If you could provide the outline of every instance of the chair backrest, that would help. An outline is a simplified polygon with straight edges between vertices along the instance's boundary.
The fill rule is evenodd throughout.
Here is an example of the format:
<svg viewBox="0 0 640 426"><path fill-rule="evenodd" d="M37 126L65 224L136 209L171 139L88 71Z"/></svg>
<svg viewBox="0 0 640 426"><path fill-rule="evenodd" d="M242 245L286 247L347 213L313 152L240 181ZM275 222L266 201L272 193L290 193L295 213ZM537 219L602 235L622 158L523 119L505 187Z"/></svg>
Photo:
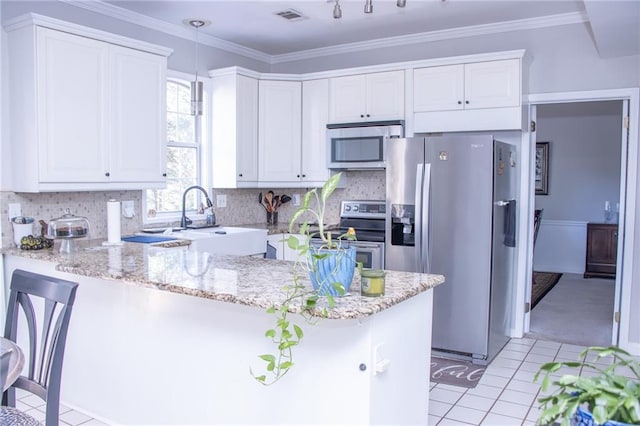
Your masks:
<svg viewBox="0 0 640 426"><path fill-rule="evenodd" d="M26 370L4 394L3 405L15 406L15 388L24 389L42 398L46 403L46 426L58 425L61 376L65 345L71 312L78 284L73 282L16 269L12 275L4 337L17 343L19 313L22 309L28 330L28 348L22 348L27 357Z"/></svg>
<svg viewBox="0 0 640 426"><path fill-rule="evenodd" d="M535 249L535 245L537 238L541 222L544 209L536 209L534 212L534 238L533 245Z"/></svg>

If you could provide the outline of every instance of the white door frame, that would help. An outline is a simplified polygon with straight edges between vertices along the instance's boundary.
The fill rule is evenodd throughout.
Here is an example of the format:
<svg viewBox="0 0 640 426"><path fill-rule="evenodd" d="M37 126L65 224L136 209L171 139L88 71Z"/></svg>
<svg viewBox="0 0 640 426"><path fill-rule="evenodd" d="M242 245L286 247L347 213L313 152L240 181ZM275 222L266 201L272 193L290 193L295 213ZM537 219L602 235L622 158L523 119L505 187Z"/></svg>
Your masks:
<svg viewBox="0 0 640 426"><path fill-rule="evenodd" d="M640 242L640 236L635 236L636 222L635 206L637 202L639 150L640 141L638 123L640 119L640 88L625 88L588 91L533 94L528 95L529 112L527 126L522 138L521 163L521 195L522 209L519 217L532 217L535 199L534 183L532 179L532 162L535 146L530 129L532 106L542 104L576 102L615 100L628 101L629 115L628 144L623 145L621 164L620 235L627 236L618 241L618 252L624 254L618 258L614 312L620 312L620 324L614 323L613 342L637 355L640 355L640 341L629 341L630 325L631 295L633 288L634 264L634 245ZM517 264L517 279L515 316L513 337L520 337L529 330L529 313L524 312L524 305L530 300L531 286L530 279L533 267L533 231L530 220L522 220L518 229L522 235ZM623 142L627 137L623 132Z"/></svg>

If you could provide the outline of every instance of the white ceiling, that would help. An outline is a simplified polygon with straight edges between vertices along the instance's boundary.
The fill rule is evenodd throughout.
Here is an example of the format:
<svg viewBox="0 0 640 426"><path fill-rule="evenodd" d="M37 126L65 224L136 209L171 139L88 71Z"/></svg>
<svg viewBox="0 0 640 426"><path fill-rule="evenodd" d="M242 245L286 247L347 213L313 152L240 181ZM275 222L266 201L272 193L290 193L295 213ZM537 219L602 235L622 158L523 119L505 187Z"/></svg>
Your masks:
<svg viewBox="0 0 640 426"><path fill-rule="evenodd" d="M340 0L342 19L334 19L332 15L335 0L293 0L289 1L269 0L210 0L206 1L130 0L59 0L163 31L189 38L195 37L195 31L182 22L186 19L202 19L211 21L211 25L198 31L200 42L271 62L286 61L288 57L313 56L339 45L354 48L379 40L392 38L397 46L420 37L428 39L441 39L476 34L590 21L589 8L595 15L607 17L598 20L598 33L594 38L603 56L638 53L637 40L625 40L623 28L639 27L632 14L640 10L640 0L612 0L604 1L582 0L496 0L406 0L406 8L398 8L395 0L373 0L374 11L371 15L363 12L365 0ZM274 14L291 7L305 16L303 20L289 21ZM616 16L624 16L627 23L622 28L616 24ZM621 42L630 46L621 48Z"/></svg>

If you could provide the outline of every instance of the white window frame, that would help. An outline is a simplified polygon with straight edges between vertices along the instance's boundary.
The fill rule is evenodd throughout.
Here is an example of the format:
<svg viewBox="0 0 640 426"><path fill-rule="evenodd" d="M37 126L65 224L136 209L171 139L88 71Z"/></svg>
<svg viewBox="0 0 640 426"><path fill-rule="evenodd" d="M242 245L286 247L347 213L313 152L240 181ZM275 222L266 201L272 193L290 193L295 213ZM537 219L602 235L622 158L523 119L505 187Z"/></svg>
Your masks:
<svg viewBox="0 0 640 426"><path fill-rule="evenodd" d="M196 150L199 157L197 174L198 178L197 184L205 188L211 198L211 163L210 159L211 155L210 126L211 120L208 119L208 114L210 110L211 88L210 79L198 76L198 80L203 81L204 90L203 111L203 116L196 116L195 136L196 142ZM142 214L143 224L154 224L175 222L179 222L181 219L182 212L158 212L155 217L151 218L147 216L147 202L146 191L142 191ZM194 79L194 75L177 71L167 70L167 81L174 80L181 80L188 83ZM191 220L206 220L206 214L197 214L197 210L187 210L186 213ZM176 142L170 142L166 140L167 147L192 146ZM191 191L197 193L199 198L203 195L199 191ZM199 120L200 124L196 124Z"/></svg>

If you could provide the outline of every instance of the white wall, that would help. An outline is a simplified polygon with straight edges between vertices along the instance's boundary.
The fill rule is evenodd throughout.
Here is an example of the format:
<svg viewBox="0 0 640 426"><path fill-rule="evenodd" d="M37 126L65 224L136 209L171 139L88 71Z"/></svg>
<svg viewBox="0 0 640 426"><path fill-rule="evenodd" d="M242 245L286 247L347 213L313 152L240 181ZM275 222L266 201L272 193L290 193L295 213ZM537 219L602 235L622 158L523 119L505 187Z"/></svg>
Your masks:
<svg viewBox="0 0 640 426"><path fill-rule="evenodd" d="M600 222L604 220L604 202L608 199L614 206L620 197L621 144L622 132L622 101L617 101L601 102L540 105L537 109L537 142L548 141L550 145L549 180L549 195L539 195L535 197L536 208L544 208L544 219L555 220L568 220Z"/></svg>

